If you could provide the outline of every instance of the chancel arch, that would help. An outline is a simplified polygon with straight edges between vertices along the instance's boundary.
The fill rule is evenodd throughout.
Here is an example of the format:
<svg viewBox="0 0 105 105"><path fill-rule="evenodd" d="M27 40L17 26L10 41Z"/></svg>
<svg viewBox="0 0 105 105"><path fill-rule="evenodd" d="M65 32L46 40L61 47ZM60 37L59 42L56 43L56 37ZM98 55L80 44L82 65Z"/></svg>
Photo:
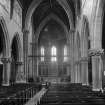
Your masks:
<svg viewBox="0 0 105 105"><path fill-rule="evenodd" d="M68 29L74 29L74 25L73 14L71 13L75 12L71 10L69 3L65 0L66 1L62 0L34 0L29 7L29 8L27 12L25 21L24 34L24 42L25 44L23 45L24 49L27 49L25 50L24 51L24 61L25 59L24 68L26 72L27 70L25 69L28 69L27 62L28 64L28 56L27 58L28 54L28 48L27 48L29 43L30 43L28 39L30 39L27 37L32 37L30 33L31 33L30 30L31 25L32 17L33 16L35 15L34 20L35 18L34 22L35 21L34 23L36 23L33 25L37 24L36 28L38 27L38 23L39 25L40 23L45 17L51 13L53 13L53 12L57 14L57 16L58 14L60 18L63 18L63 20L66 24L68 27ZM75 7L73 3L71 4L74 8L72 9L75 10ZM45 9L41 8L44 6L46 7L43 7L47 9ZM35 26L34 29L35 31ZM40 12L40 14L38 13ZM39 9L39 12L38 11ZM44 10L46 11L43 11Z"/></svg>
<svg viewBox="0 0 105 105"><path fill-rule="evenodd" d="M33 40L37 42L39 37L39 35L41 31L48 21L52 20L50 19L54 20L60 24L63 28L65 32L68 43L71 42L69 40L70 38L69 33L66 26L58 16L52 13L53 14L49 14L40 24L35 33L34 37L35 39Z"/></svg>
<svg viewBox="0 0 105 105"><path fill-rule="evenodd" d="M37 48L38 46L38 42L39 36L41 33L41 32L45 26L48 22L53 20L54 21L58 23L63 29L65 34L65 38L67 39L67 43L70 43L69 38L70 40L69 36L70 37L66 26L61 20L58 16L52 13L50 14L44 19L43 20L40 24L36 31L34 33L32 37L33 37L32 42L33 43L32 48L32 56L37 55L38 57L38 51L34 49L39 49ZM32 69L33 67L32 71L34 71L36 67L37 71L37 72L32 73L34 74L34 78L36 74L37 75L38 74L38 66L37 62L39 62L37 58L35 60L34 56L33 59L31 56L32 60L33 64L32 62ZM44 48L45 50L47 49L45 48Z"/></svg>
<svg viewBox="0 0 105 105"><path fill-rule="evenodd" d="M62 75L63 78L66 78L67 77L66 73L70 71L69 70L67 66L67 62L64 62L64 45L67 45L67 42L68 38L66 37L69 37L68 33L67 28L59 18L53 14L50 15L45 19L44 20L40 25L37 30L35 34L36 35L38 36L38 40L36 42L35 38L33 41L37 43L38 43L38 48L40 52L41 45L42 46L44 46L45 52L45 58L44 62L37 61L39 62L38 67L39 68L38 71L39 77L41 76L43 78L48 80L48 78L50 78L49 80L52 81L60 81L61 77L60 79L59 75L60 76ZM52 49L54 45L53 53L54 51L54 54L55 54L55 48L56 50L56 55L53 55L52 54ZM52 29L53 30L52 32L51 29L51 28L48 27L54 27ZM35 49L34 52L33 54L35 54ZM35 63L33 66L36 65ZM44 78L43 76L45 76L45 78ZM33 59L35 59L34 57ZM62 63L62 67L61 65ZM63 74L64 72L64 76ZM55 76L55 80L54 78ZM62 81L64 79L61 80ZM50 23L50 26L49 25ZM47 78L46 77L47 76Z"/></svg>
<svg viewBox="0 0 105 105"><path fill-rule="evenodd" d="M34 0L31 4L27 12L25 22L25 29L27 29L28 31L30 23L31 22L31 18L33 14L36 10L37 8L40 4L41 3L45 0ZM66 13L68 18L70 27L73 28L73 17L72 12L66 0L65 1L61 0L57 0L58 4L62 6L62 7Z"/></svg>

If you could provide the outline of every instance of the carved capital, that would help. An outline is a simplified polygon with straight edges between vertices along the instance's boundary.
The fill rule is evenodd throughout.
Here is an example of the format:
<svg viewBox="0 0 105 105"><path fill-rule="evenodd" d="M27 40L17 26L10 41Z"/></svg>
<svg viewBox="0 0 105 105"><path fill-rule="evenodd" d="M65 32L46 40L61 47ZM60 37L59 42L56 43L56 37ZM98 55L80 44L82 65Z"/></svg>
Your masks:
<svg viewBox="0 0 105 105"><path fill-rule="evenodd" d="M88 56L100 56L104 54L104 49L90 49L88 54L90 55Z"/></svg>
<svg viewBox="0 0 105 105"><path fill-rule="evenodd" d="M23 29L23 33L25 34L29 34L29 30Z"/></svg>
<svg viewBox="0 0 105 105"><path fill-rule="evenodd" d="M10 58L1 58L1 61L4 63L9 63L13 60Z"/></svg>
<svg viewBox="0 0 105 105"><path fill-rule="evenodd" d="M75 61L75 65L79 65L80 63L80 61Z"/></svg>
<svg viewBox="0 0 105 105"><path fill-rule="evenodd" d="M75 33L75 29L72 29L68 32L71 33Z"/></svg>
<svg viewBox="0 0 105 105"><path fill-rule="evenodd" d="M21 61L17 61L16 64L19 65L23 65L23 62Z"/></svg>
<svg viewBox="0 0 105 105"><path fill-rule="evenodd" d="M88 62L88 57L81 57L80 60L82 62Z"/></svg>

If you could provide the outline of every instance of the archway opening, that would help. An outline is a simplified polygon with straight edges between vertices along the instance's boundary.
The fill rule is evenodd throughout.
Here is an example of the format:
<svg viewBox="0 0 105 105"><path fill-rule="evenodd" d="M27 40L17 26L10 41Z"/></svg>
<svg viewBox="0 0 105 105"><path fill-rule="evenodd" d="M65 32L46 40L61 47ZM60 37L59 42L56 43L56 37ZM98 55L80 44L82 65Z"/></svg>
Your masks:
<svg viewBox="0 0 105 105"><path fill-rule="evenodd" d="M29 7L28 11L27 12L25 24L25 29L31 32L36 34L37 32L37 30L40 26L41 22L51 14L53 14L57 16L67 28L66 30L69 31L69 30L74 28L75 20L76 19L75 16L75 9L74 2L69 1L71 2L64 0L66 1L56 0L38 0L40 1L34 0ZM33 71L36 67L34 66L30 67L31 63L32 63L33 66L36 61L35 60L36 56L32 57L35 53L34 49L36 48L33 47L35 42L34 43L33 38L34 40L38 39L32 34L28 35L30 36L25 37L24 43L29 44L29 46L31 45L32 51L32 56L29 56L30 58L29 63L30 61L29 68L31 68L32 73L31 71L30 74L31 76ZM24 65L25 67L23 68L28 69L26 65L27 65L28 59L27 61L28 52L30 53L29 55L31 54L31 51L27 51L24 55L24 59L26 59ZM27 42L26 40L25 42L26 39L27 40L28 40ZM37 75L34 73L33 73L33 74ZM39 35L38 33L37 35ZM27 39L29 38L29 39L30 40ZM31 44L29 43L33 43ZM28 49L27 47L26 49ZM32 38L31 36L32 35Z"/></svg>
<svg viewBox="0 0 105 105"><path fill-rule="evenodd" d="M69 78L67 78L69 70L68 68L67 61L64 61L64 47L67 46L67 51L68 49L66 35L66 34L63 28L59 23L52 19L48 21L45 25L41 31L41 32L38 39L38 47L39 51L38 49L40 55L39 62L39 76L44 79L41 80L53 82L58 82L65 81ZM43 52L41 56L41 49L44 48L44 54ZM68 54L68 51L67 52Z"/></svg>
<svg viewBox="0 0 105 105"><path fill-rule="evenodd" d="M37 28L42 21L44 19L50 14L52 13L58 16L64 23L67 27L68 31L70 28L70 26L68 17L66 12L62 7L57 1L58 0L42 0L44 1L40 3L36 9L33 14L33 17L34 21L33 19L34 25L34 30Z"/></svg>
<svg viewBox="0 0 105 105"><path fill-rule="evenodd" d="M16 82L16 78L18 70L18 66L19 56L19 45L17 37L15 36L13 39L11 47L11 59L12 57L11 66L11 72L10 83L13 84Z"/></svg>
<svg viewBox="0 0 105 105"><path fill-rule="evenodd" d="M3 65L2 58L4 58L5 54L5 47L6 49L5 43L5 39L3 30L1 24L0 25L0 85L2 85L3 77Z"/></svg>

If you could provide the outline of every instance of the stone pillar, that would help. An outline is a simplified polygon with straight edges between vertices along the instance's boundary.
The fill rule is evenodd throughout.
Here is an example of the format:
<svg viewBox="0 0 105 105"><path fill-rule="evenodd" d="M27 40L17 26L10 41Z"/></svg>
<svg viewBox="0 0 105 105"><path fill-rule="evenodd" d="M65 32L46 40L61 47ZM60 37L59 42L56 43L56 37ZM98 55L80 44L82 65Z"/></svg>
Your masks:
<svg viewBox="0 0 105 105"><path fill-rule="evenodd" d="M75 83L75 78L74 65L74 31L71 31L70 34L70 59L71 71L71 83Z"/></svg>
<svg viewBox="0 0 105 105"><path fill-rule="evenodd" d="M2 58L1 60L3 63L3 84L2 82L3 86L9 86L10 84L10 69L11 59L9 58Z"/></svg>
<svg viewBox="0 0 105 105"><path fill-rule="evenodd" d="M88 57L81 57L81 79L82 85L89 85L88 80Z"/></svg>
<svg viewBox="0 0 105 105"><path fill-rule="evenodd" d="M26 79L26 83L28 81L27 78L28 80L27 76L28 68L28 39L29 31L28 30L24 30L23 33L23 48L24 62L24 74Z"/></svg>
<svg viewBox="0 0 105 105"><path fill-rule="evenodd" d="M81 62L77 61L75 63L75 83L81 83L81 74L80 67L80 63Z"/></svg>
<svg viewBox="0 0 105 105"><path fill-rule="evenodd" d="M32 53L33 57L32 60L33 58L33 66L32 64L33 68L33 71L32 69L33 73L33 77L36 82L36 78L38 74L38 43L37 42L33 44L34 49L33 50L33 55Z"/></svg>
<svg viewBox="0 0 105 105"><path fill-rule="evenodd" d="M25 78L24 71L22 67L23 66L23 62L19 61L17 62L16 63L16 64L18 68L17 70L18 70L16 74L16 83L25 83Z"/></svg>
<svg viewBox="0 0 105 105"><path fill-rule="evenodd" d="M68 71L67 75L70 76L71 74L71 64L70 61L71 63L70 54L70 49L71 51L70 46L70 42L68 42L67 45L67 73Z"/></svg>
<svg viewBox="0 0 105 105"><path fill-rule="evenodd" d="M92 56L92 86L94 91L100 91L102 88L102 58L101 57L103 53L103 50L101 49L92 49L91 51L90 49L89 55Z"/></svg>

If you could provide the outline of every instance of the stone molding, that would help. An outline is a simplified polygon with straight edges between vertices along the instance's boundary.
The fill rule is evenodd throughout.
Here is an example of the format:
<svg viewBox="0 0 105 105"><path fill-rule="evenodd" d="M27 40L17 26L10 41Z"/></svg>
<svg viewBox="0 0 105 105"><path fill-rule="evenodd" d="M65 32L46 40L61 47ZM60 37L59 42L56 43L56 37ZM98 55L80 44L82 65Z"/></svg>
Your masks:
<svg viewBox="0 0 105 105"><path fill-rule="evenodd" d="M88 56L100 56L104 54L104 49L90 49L88 54L90 55Z"/></svg>
<svg viewBox="0 0 105 105"><path fill-rule="evenodd" d="M0 58L0 60L4 63L11 63L12 62L12 58ZM16 64L21 65L23 65L23 62L21 61L16 61Z"/></svg>
<svg viewBox="0 0 105 105"><path fill-rule="evenodd" d="M88 57L81 57L80 60L80 62L88 62Z"/></svg>
<svg viewBox="0 0 105 105"><path fill-rule="evenodd" d="M16 61L16 64L19 65L23 65L23 62L21 61Z"/></svg>
<svg viewBox="0 0 105 105"><path fill-rule="evenodd" d="M80 61L75 61L75 65L79 65L80 63Z"/></svg>
<svg viewBox="0 0 105 105"><path fill-rule="evenodd" d="M29 30L23 29L23 33L24 35L29 34Z"/></svg>
<svg viewBox="0 0 105 105"><path fill-rule="evenodd" d="M4 63L8 63L12 62L12 59L10 58L1 58L1 61Z"/></svg>

